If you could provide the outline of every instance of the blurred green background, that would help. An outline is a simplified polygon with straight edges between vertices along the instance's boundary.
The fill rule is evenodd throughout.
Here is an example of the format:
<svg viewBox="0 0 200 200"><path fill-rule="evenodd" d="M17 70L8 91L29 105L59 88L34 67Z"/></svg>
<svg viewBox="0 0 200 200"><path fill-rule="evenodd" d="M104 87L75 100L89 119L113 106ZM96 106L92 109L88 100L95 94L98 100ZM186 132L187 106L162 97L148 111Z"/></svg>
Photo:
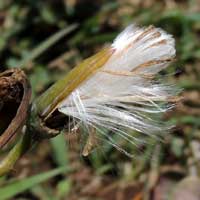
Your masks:
<svg viewBox="0 0 200 200"><path fill-rule="evenodd" d="M176 108L165 116L163 120L168 120L177 125L163 142L158 141L155 145L149 144L140 157L141 159L130 159L111 147L100 147L87 158L83 158L80 153L80 141L75 136L61 135L49 141L44 141L36 146L19 161L11 174L0 178L0 199L42 199L59 200L63 199L78 200L105 200L178 199L200 199L199 187L200 181L200 80L200 0L194 0L118 0L114 1L98 0L5 0L0 0L0 71L10 68L17 67L24 69L30 80L33 90L33 98L41 93L65 73L82 60L101 49L104 45L109 44L120 31L129 24L134 22L140 25L148 25L152 24L165 30L175 36L177 53L176 62L171 65L167 72L171 75L167 77L172 84L184 89L182 93L183 99Z"/></svg>

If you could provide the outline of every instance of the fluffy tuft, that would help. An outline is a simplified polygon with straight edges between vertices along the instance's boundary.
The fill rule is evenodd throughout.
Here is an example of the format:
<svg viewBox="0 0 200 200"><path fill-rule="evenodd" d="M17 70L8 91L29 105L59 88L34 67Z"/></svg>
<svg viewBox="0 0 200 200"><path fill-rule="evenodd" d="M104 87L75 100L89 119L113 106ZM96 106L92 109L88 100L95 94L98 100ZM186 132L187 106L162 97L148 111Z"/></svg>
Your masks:
<svg viewBox="0 0 200 200"><path fill-rule="evenodd" d="M72 92L70 96L63 101L58 108L60 112L72 117L77 121L81 122L86 128L93 127L99 135L103 135L104 139L115 147L129 156L133 156L131 154L120 147L119 143L114 140L115 134L124 141L136 146L144 143L144 137L135 137L135 132L139 132L141 136L156 137L170 128L163 122L155 120L160 114L165 112L174 106L168 102L172 99L176 92L172 87L162 83L158 83L154 78L157 73L168 66L175 56L175 43L173 37L162 30L152 26L145 28L141 28L135 25L130 25L121 33L117 36L110 48L115 49L114 53L108 61L101 68L74 91Z"/></svg>

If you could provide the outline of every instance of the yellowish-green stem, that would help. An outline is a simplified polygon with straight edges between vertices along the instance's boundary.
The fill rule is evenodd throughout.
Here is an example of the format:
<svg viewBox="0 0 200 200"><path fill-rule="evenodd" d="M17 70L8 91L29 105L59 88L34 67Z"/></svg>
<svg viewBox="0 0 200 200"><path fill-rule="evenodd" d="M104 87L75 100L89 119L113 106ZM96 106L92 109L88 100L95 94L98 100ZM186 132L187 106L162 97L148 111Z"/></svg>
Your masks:
<svg viewBox="0 0 200 200"><path fill-rule="evenodd" d="M0 177L6 174L12 170L16 162L29 148L31 143L31 139L30 135L26 132L13 148L0 163Z"/></svg>
<svg viewBox="0 0 200 200"><path fill-rule="evenodd" d="M58 104L68 97L70 93L76 89L81 83L86 80L100 68L106 63L112 54L113 52L110 48L106 48L101 51L93 56L90 57L71 70L68 74L58 81L51 87L41 96L36 100L36 107L37 111L41 116L45 118L46 117L50 114L57 108Z"/></svg>

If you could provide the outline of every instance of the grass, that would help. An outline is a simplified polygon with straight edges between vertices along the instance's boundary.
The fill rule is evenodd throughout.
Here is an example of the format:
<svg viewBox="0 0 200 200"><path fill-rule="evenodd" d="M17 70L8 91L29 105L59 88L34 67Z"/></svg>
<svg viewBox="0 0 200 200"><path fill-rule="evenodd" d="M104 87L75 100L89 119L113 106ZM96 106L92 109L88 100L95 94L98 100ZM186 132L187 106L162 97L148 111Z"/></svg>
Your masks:
<svg viewBox="0 0 200 200"><path fill-rule="evenodd" d="M176 40L177 60L169 69L170 79L174 84L184 89L183 95L184 99L181 105L166 117L178 126L167 136L166 141L159 144L159 152L155 153L151 144L147 144L145 152L137 159L130 160L109 146L99 148L87 158L80 157L80 142L68 134L58 136L50 141L45 141L35 147L22 159L18 163L15 168L17 172L0 179L0 199L13 198L17 195L22 197L28 195L30 199L38 198L43 199L74 199L89 198L108 199L117 195L124 197L129 194L124 191L131 186L132 190L131 196L132 200L144 192L155 194L155 188L159 186L160 179L175 183L179 182L183 178L189 176L191 170L195 171L197 178L199 171L199 163L198 153L193 144L199 144L200 126L198 117L200 112L199 95L199 85L200 45L199 41L200 25L200 13L193 10L198 9L198 4L193 0L165 4L161 1L150 0L150 4L144 2L140 5L134 5L129 1L102 1L101 5L89 0L89 7L77 1L46 1L32 0L23 2L11 0L0 2L0 70L4 70L13 67L23 67L30 78L34 93L33 98L37 96L51 84L83 59L100 49L103 45L108 43L128 24L135 22L142 25L154 24L173 34ZM67 174L63 166L67 166L71 170ZM120 188L120 181L124 183L124 190ZM142 181L142 187L136 188ZM41 168L48 172L41 173ZM60 58L63 53L67 56ZM119 193L113 192L113 188ZM138 151L133 149L137 155ZM28 166L22 162L29 163ZM45 185L40 183L46 181ZM53 62L54 66L49 65Z"/></svg>

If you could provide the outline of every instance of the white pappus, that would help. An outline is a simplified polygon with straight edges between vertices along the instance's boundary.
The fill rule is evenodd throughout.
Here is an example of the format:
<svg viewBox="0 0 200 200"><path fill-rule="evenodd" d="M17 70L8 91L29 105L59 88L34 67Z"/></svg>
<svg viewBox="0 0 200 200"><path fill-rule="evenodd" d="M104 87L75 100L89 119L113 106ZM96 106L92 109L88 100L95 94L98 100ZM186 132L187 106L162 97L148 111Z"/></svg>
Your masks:
<svg viewBox="0 0 200 200"><path fill-rule="evenodd" d="M143 139L135 137L132 132L139 132L145 136L156 137L162 132L166 132L170 127L166 126L163 122L154 119L154 115L165 112L173 106L172 102L176 93L174 88L166 84L155 81L155 75L162 70L166 68L175 56L175 42L172 36L161 29L150 26L146 28L141 28L136 25L130 25L121 33L117 37L109 48L114 51L107 62L79 86L65 99L58 105L58 110L66 115L73 117L76 122L81 122L86 127L91 127L104 136L104 139L115 147L129 156L133 155L125 151L113 138L114 133L123 140L137 146L139 143L145 143ZM107 132L103 131L106 129L110 131Z"/></svg>

